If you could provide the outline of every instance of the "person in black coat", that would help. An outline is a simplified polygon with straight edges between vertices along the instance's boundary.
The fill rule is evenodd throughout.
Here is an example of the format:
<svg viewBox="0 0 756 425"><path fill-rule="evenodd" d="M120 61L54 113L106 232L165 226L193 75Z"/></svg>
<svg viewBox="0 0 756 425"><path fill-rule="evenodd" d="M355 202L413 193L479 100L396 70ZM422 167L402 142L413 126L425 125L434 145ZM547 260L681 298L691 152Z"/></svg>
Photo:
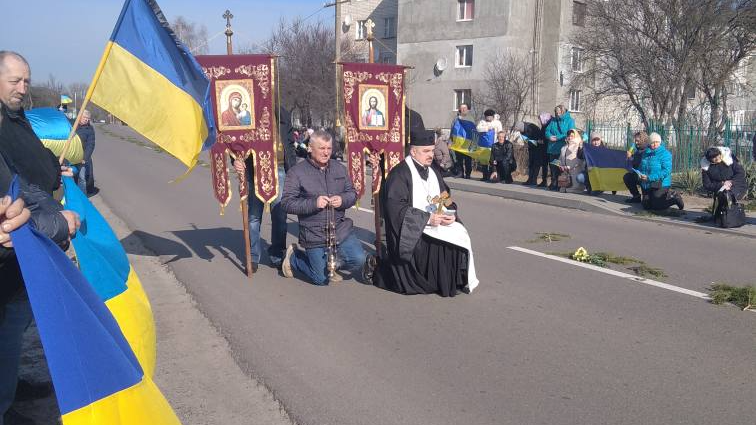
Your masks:
<svg viewBox="0 0 756 425"><path fill-rule="evenodd" d="M645 131L639 131L634 134L634 142L630 149L627 152L627 157L631 160L633 169L639 169L644 151L648 145L649 140L648 135ZM629 171L623 177L624 183L630 192L632 197L625 200L626 203L641 203L641 193L639 190L640 184L640 180L637 173L633 171Z"/></svg>
<svg viewBox="0 0 756 425"><path fill-rule="evenodd" d="M747 195L747 189L746 178L744 169L738 160L731 152L729 148L723 147L710 147L705 153L704 157L701 161L702 173L702 181L704 189L713 194L714 199L714 203L712 208L713 214L709 219L716 219L722 212L722 206L727 204L728 191L738 200L742 200Z"/></svg>
<svg viewBox="0 0 756 425"><path fill-rule="evenodd" d="M520 122L515 125L515 130L519 131L527 143L528 151L528 179L524 185L536 185L540 170L542 177L541 187L547 186L548 166L548 160L547 147L542 129L539 125L527 122Z"/></svg>
<svg viewBox="0 0 756 425"><path fill-rule="evenodd" d="M514 150L513 145L506 137L506 133L504 131L500 131L497 135L497 142L492 145L491 150L490 164L492 168L494 168L499 180L503 183L513 183L512 174L515 168ZM494 182L494 176L490 179Z"/></svg>

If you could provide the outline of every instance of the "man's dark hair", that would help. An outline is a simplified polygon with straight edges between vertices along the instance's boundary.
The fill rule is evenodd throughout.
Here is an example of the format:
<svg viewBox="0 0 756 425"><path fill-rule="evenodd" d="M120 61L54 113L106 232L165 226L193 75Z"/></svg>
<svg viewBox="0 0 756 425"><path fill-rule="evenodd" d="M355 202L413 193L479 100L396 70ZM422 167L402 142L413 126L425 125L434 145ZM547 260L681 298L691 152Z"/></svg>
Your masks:
<svg viewBox="0 0 756 425"><path fill-rule="evenodd" d="M721 155L721 151L716 147L711 147L706 150L705 155L706 159L710 161L717 157L717 156Z"/></svg>
<svg viewBox="0 0 756 425"><path fill-rule="evenodd" d="M14 57L26 64L29 68L29 63L23 56L16 52L12 51L4 50L0 50L0 74L6 71L5 61L7 57Z"/></svg>
<svg viewBox="0 0 756 425"><path fill-rule="evenodd" d="M491 117L495 116L496 113L495 112L493 109L488 109L484 111L484 116L487 117L491 116Z"/></svg>

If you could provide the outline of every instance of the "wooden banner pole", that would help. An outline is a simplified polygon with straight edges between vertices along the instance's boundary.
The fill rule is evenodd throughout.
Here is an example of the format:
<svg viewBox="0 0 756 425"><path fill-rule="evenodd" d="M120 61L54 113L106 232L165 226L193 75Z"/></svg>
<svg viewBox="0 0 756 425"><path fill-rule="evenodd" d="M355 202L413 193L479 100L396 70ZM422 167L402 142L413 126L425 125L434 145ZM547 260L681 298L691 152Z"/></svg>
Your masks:
<svg viewBox="0 0 756 425"><path fill-rule="evenodd" d="M245 270L248 278L252 279L253 273L253 266L251 252L251 240L249 224L249 217L248 198L240 200L243 229L245 252ZM230 10L226 10L222 17L227 20L225 33L226 39L227 55L233 55L233 50L232 39L233 31L231 25L231 19L234 17ZM239 180L239 193L246 181L246 174L236 173ZM247 187L248 196L254 196L254 192L251 191L251 187ZM250 173L254 172L251 170L245 170ZM245 157L240 160L246 160Z"/></svg>
<svg viewBox="0 0 756 425"><path fill-rule="evenodd" d="M381 214L381 209L379 192L372 193L374 215L375 241L376 258L381 258L382 254L382 237ZM370 18L365 24L367 32L366 38L368 42L369 52L369 63L375 63L373 40L374 40L373 28L376 26ZM381 174L380 157L378 163L373 168L373 180L382 178ZM376 189L380 190L380 186Z"/></svg>

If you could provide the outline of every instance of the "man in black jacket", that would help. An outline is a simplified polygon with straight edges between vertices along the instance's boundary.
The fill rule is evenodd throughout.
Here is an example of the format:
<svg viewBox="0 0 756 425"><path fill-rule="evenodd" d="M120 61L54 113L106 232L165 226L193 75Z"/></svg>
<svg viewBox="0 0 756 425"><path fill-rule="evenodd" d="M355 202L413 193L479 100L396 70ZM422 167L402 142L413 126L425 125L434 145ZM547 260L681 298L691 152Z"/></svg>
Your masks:
<svg viewBox="0 0 756 425"><path fill-rule="evenodd" d="M298 250L296 245L289 246L282 264L282 272L285 277L292 277L296 271L303 274L316 285L323 286L330 282L326 270L327 265L329 226L335 234L336 252L342 267L350 271L353 276L362 270L366 258L366 254L354 233L352 220L345 217L345 210L352 207L357 202L357 195L345 166L331 158L333 138L326 131L318 130L311 135L309 145L310 157L291 168L287 174L281 204L287 213L297 215L299 222L299 242L305 251Z"/></svg>
<svg viewBox="0 0 756 425"><path fill-rule="evenodd" d="M76 178L77 183L83 179L85 185L79 184L80 189L83 185L84 187L82 191L86 194L95 194L97 191L94 183L93 164L92 157L95 147L95 131L91 123L91 113L87 110L83 110L80 124L77 129L77 134L81 140L84 151L84 156L81 169L79 174Z"/></svg>
<svg viewBox="0 0 756 425"><path fill-rule="evenodd" d="M536 185L538 176L540 171L542 175L542 181L539 186L543 187L547 186L548 166L548 160L547 147L542 128L536 124L525 122L520 122L515 125L515 129L526 139L528 150L528 179L524 185Z"/></svg>
<svg viewBox="0 0 756 425"><path fill-rule="evenodd" d="M634 134L634 144L627 153L627 157L632 160L632 168L639 169L643 153L648 145L649 138L645 131L639 131ZM625 185L631 193L632 197L624 201L628 203L641 203L641 193L639 192L640 180L637 173L632 171L625 174L623 178Z"/></svg>
<svg viewBox="0 0 756 425"><path fill-rule="evenodd" d="M61 169L55 156L41 144L25 116L22 107L30 82L30 70L27 62L20 54L0 50L0 196L5 196L13 175L19 175L21 197L28 207L29 214L37 229L60 245L67 246L68 238L78 227L78 216L70 211L61 211L62 207L52 197L52 192L59 186ZM20 224L14 222L14 217L22 217L27 213L19 212L19 203L9 207L9 199L5 198L0 214L0 277L0 418L17 423L34 423L10 408L15 396L23 333L30 323L32 312L15 255L10 246L8 233Z"/></svg>

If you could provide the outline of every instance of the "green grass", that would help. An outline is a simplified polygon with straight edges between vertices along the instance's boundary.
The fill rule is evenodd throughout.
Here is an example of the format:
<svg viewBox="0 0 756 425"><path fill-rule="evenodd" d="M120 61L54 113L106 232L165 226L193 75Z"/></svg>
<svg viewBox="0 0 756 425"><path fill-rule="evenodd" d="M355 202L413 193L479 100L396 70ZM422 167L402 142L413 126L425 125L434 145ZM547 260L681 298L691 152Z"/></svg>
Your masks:
<svg viewBox="0 0 756 425"><path fill-rule="evenodd" d="M633 271L637 275L644 278L663 279L668 277L662 269L649 266L645 264L640 264L636 266L629 267L626 269Z"/></svg>
<svg viewBox="0 0 756 425"><path fill-rule="evenodd" d="M556 242L571 238L571 236L566 234L546 232L537 232L534 234L539 235L534 239L529 240L526 242L531 243L548 242L546 243Z"/></svg>
<svg viewBox="0 0 756 425"><path fill-rule="evenodd" d="M609 264L622 265L633 265L626 268L635 274L640 277L646 278L661 279L668 277L662 269L654 267L648 266L646 262L642 260L630 257L621 256L607 252L599 252L592 254L589 253L589 257L586 263L592 264L600 267L609 268ZM573 259L574 252L548 252L545 254L571 259Z"/></svg>
<svg viewBox="0 0 756 425"><path fill-rule="evenodd" d="M672 174L672 187L688 194L697 194L702 192L703 188L701 173L698 169L693 169Z"/></svg>
<svg viewBox="0 0 756 425"><path fill-rule="evenodd" d="M709 289L712 299L712 303L717 304L722 304L728 302L737 306L744 310L756 307L756 288L752 286L735 287L724 283L713 283Z"/></svg>

